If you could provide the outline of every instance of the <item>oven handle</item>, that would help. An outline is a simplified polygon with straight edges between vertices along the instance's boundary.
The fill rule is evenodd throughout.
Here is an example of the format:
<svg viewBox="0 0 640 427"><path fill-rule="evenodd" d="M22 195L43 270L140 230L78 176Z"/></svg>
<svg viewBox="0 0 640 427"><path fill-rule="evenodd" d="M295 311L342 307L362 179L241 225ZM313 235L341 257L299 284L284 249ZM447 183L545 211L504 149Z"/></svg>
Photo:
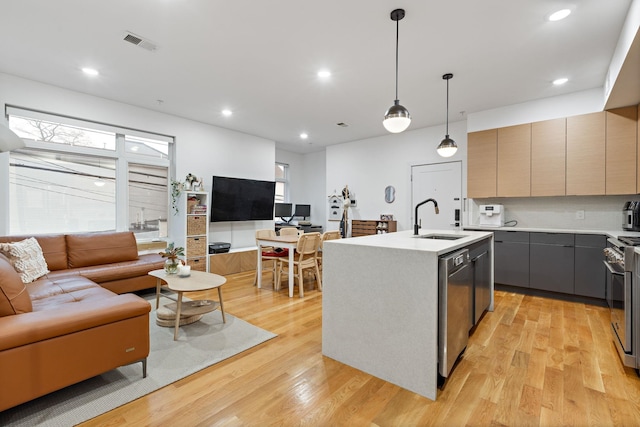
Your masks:
<svg viewBox="0 0 640 427"><path fill-rule="evenodd" d="M619 272L614 270L608 262L603 260L603 262L606 267L611 274L617 275L624 276L624 272Z"/></svg>

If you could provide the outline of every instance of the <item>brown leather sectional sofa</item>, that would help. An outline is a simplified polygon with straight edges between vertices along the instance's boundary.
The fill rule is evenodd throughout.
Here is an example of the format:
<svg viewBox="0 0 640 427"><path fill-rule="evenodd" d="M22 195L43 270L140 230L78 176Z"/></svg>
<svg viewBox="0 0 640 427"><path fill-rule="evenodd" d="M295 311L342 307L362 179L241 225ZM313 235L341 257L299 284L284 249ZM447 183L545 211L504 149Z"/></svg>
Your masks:
<svg viewBox="0 0 640 427"><path fill-rule="evenodd" d="M146 358L149 353L149 320L150 304L136 295L124 293L156 286L155 279L146 273L162 267L165 261L159 254L139 255L134 235L128 232L65 235L34 236L40 245L50 272L31 283L24 284L6 256L0 254L0 411L121 366L140 361L146 376ZM0 236L0 242L19 241L31 236Z"/></svg>

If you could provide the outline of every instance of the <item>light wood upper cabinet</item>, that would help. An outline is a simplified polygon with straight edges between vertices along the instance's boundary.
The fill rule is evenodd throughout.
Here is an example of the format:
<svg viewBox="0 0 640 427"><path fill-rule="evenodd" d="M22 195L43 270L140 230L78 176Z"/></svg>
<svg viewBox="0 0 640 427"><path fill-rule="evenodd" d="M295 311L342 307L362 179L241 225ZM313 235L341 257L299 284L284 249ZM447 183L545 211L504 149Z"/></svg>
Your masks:
<svg viewBox="0 0 640 427"><path fill-rule="evenodd" d="M605 112L598 112L589 114L567 117L566 184L566 195L605 195L605 161L606 157L605 130Z"/></svg>
<svg viewBox="0 0 640 427"><path fill-rule="evenodd" d="M561 118L532 123L531 156L531 196L560 196L565 195L566 177L566 118Z"/></svg>
<svg viewBox="0 0 640 427"><path fill-rule="evenodd" d="M497 152L497 197L527 197L531 195L531 124L526 124L499 128L497 132L497 142L498 147Z"/></svg>
<svg viewBox="0 0 640 427"><path fill-rule="evenodd" d="M483 131L472 132L468 134L467 162L467 194L469 198L484 198L496 196L497 170L497 128Z"/></svg>
<svg viewBox="0 0 640 427"><path fill-rule="evenodd" d="M637 106L631 106L606 111L606 194L610 195L619 194L636 194L637 142Z"/></svg>
<svg viewBox="0 0 640 427"><path fill-rule="evenodd" d="M637 107L637 116L639 120L637 122L637 145L636 154L640 153L640 147L637 146L640 145L640 103ZM640 193L640 173L637 172L640 171L640 155L637 155L637 166L636 164L637 175L636 180L637 178L636 187L636 192Z"/></svg>

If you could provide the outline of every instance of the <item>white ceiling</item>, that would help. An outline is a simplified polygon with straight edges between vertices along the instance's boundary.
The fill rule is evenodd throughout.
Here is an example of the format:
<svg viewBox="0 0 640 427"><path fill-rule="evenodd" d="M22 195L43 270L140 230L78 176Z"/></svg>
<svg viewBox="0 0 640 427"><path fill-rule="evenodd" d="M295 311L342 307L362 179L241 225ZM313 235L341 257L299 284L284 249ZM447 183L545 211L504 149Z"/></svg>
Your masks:
<svg viewBox="0 0 640 427"><path fill-rule="evenodd" d="M400 2L383 0L325 0L316 2L301 0L121 0L99 1L75 0L0 0L0 71L6 73L275 140L279 148L302 153L321 150L324 146L387 134L380 121L395 97L395 50L396 24L388 16L394 8L405 8L406 14L399 27L399 100L413 116L410 130L445 123L446 84L441 75L450 72L455 76L450 82L450 122L459 120L469 113L602 86L631 0L461 0ZM153 53L123 41L126 30L148 39L159 46ZM547 22L546 15L567 6L574 12L564 21ZM79 70L86 65L100 70L100 76L90 78ZM323 67L332 71L329 81L321 81L315 73ZM562 87L552 87L551 80L567 76L571 81ZM222 116L223 107L235 112L229 119ZM298 137L303 131L310 135L306 142ZM348 127L336 126L343 121Z"/></svg>

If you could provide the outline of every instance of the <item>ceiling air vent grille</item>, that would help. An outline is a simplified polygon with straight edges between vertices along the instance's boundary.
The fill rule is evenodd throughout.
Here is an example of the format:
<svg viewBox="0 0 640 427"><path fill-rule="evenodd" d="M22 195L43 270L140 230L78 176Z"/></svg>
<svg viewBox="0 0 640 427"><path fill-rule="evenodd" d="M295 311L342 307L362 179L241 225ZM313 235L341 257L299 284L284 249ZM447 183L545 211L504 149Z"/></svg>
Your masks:
<svg viewBox="0 0 640 427"><path fill-rule="evenodd" d="M149 40L141 37L129 32L126 32L123 40L130 43L145 49L149 51L154 51L157 49L157 45Z"/></svg>

